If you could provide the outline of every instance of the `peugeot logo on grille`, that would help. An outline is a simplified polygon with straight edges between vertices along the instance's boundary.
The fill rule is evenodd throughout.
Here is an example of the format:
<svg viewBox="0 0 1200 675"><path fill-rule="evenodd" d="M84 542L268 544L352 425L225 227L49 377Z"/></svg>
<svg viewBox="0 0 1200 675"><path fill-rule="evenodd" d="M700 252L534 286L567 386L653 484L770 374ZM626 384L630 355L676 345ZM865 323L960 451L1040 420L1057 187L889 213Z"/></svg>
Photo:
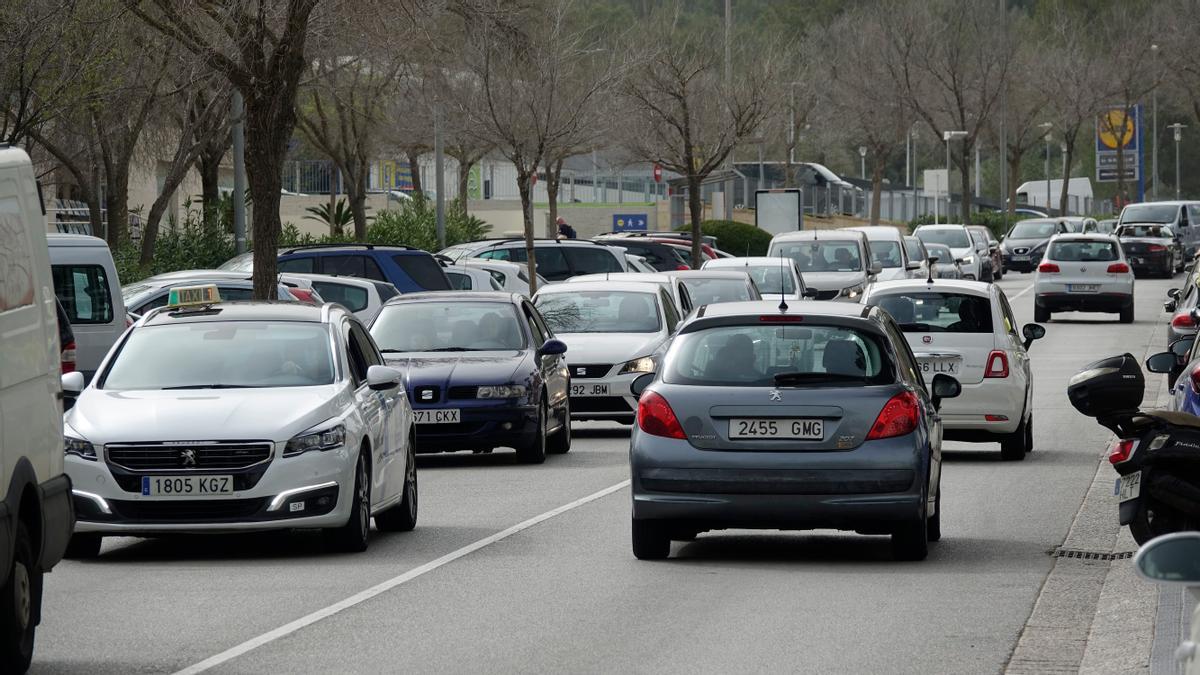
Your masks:
<svg viewBox="0 0 1200 675"><path fill-rule="evenodd" d="M197 459L196 450L189 448L185 448L180 451L180 462L183 467L193 467L197 466Z"/></svg>
<svg viewBox="0 0 1200 675"><path fill-rule="evenodd" d="M769 400L772 402L781 402L782 400L781 392L777 390L771 390L769 393Z"/></svg>

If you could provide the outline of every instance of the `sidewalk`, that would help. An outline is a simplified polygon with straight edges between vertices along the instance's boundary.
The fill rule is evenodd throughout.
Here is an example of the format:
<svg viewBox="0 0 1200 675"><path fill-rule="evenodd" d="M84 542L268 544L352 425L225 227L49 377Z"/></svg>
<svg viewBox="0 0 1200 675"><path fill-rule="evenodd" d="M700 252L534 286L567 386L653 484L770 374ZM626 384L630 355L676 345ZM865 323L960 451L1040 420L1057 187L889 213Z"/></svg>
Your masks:
<svg viewBox="0 0 1200 675"><path fill-rule="evenodd" d="M1164 594L1161 611L1159 588L1137 576L1130 561L1138 546L1126 528L1120 526L1117 519L1117 502L1112 490L1116 475L1101 453L1093 481L1062 545L1052 553L1057 561L1047 577L1005 670L1013 675L1039 673L1144 674L1174 673L1173 652L1189 613L1179 606L1178 592ZM1152 408L1166 403L1168 391L1163 376L1152 375L1143 406ZM1166 349L1164 332L1155 330L1144 357Z"/></svg>

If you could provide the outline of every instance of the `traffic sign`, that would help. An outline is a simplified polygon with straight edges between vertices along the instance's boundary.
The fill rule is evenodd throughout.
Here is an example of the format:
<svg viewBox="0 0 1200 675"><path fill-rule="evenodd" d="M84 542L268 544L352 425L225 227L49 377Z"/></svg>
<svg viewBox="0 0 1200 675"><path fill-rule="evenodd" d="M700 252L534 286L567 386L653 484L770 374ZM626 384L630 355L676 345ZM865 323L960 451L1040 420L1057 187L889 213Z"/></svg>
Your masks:
<svg viewBox="0 0 1200 675"><path fill-rule="evenodd" d="M613 232L643 231L647 231L648 217L646 213L640 213L636 214L613 214Z"/></svg>

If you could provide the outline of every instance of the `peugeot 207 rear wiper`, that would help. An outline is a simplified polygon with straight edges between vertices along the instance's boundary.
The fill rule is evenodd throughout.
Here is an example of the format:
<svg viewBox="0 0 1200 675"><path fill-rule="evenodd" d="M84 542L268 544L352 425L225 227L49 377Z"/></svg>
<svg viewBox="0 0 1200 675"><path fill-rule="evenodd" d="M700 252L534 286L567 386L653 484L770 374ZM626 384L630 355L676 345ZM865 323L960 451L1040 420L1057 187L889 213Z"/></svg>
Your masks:
<svg viewBox="0 0 1200 675"><path fill-rule="evenodd" d="M850 381L853 382L866 382L865 376L836 373L808 372L786 372L774 375L774 385L779 386L790 386L807 383Z"/></svg>

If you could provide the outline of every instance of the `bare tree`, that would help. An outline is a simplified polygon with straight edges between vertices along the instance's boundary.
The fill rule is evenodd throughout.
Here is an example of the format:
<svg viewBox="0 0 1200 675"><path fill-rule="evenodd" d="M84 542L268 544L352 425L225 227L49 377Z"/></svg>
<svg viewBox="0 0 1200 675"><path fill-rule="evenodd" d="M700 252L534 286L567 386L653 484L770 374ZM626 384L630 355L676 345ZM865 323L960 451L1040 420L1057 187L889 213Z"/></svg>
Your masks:
<svg viewBox="0 0 1200 675"><path fill-rule="evenodd" d="M279 210L283 163L296 121L295 105L300 77L307 65L306 44L319 0L214 0L210 2L180 3L173 0L122 0L135 15L186 50L201 57L209 67L227 77L245 98L246 166L253 203L254 297L266 300L274 295L277 269L276 255L281 226Z"/></svg>
<svg viewBox="0 0 1200 675"><path fill-rule="evenodd" d="M820 90L824 104L822 111L842 133L846 141L866 149L871 164L872 196L870 211L870 224L879 224L883 175L909 128L910 111L903 105L902 84L892 79L884 52L878 47L885 42L887 16L880 12L878 6L866 6L844 14L828 27L815 35L812 53L820 55L815 76L823 85Z"/></svg>
<svg viewBox="0 0 1200 675"><path fill-rule="evenodd" d="M587 108L614 82L616 67L600 68L593 64L603 56L587 48L582 33L570 28L567 19L570 0L556 0L547 7L521 9L518 24L529 32L513 32L510 23L489 22L481 25L478 18L464 19L464 33L473 36L466 49L467 68L479 80L482 103L470 125L480 140L495 143L496 150L515 165L522 207L531 292L536 290L536 269L532 199L533 179L548 150L565 145L567 140L576 137L585 121Z"/></svg>
<svg viewBox="0 0 1200 675"><path fill-rule="evenodd" d="M350 209L353 217L355 238L365 242L367 226L366 203L370 165L378 147L379 127L382 123L387 101L395 90L399 63L386 58L376 59L354 56L340 56L334 51L311 60L309 81L300 94L298 126L310 143L329 157L344 177Z"/></svg>
<svg viewBox="0 0 1200 675"><path fill-rule="evenodd" d="M766 86L776 78L773 46L757 41L736 39L730 49L736 76L727 81L722 74L722 54L712 46L722 43L715 26L693 29L683 26L683 5L678 3L643 22L644 34L633 37L630 43L645 45L646 53L641 55L622 88L621 110L627 115L622 126L625 145L633 156L684 176L687 182L694 260L701 260L702 181L725 162L734 148L758 130L771 110Z"/></svg>
<svg viewBox="0 0 1200 675"><path fill-rule="evenodd" d="M1195 37L1200 29L1200 0L1166 0L1161 3L1162 16L1170 16L1173 20L1162 23L1160 47L1164 60L1162 65L1177 89L1183 94L1196 122L1200 124L1200 50L1195 49Z"/></svg>
<svg viewBox="0 0 1200 675"><path fill-rule="evenodd" d="M962 213L964 221L970 216L972 196L970 174L972 154L980 135L986 128L1009 74L1012 48L1004 41L1000 15L993 0L885 0L876 7L886 18L887 42L879 47L888 50L886 60L895 80L901 83L909 105L939 140L945 131L964 131L967 135L957 142L957 152L951 156L961 175Z"/></svg>
<svg viewBox="0 0 1200 675"><path fill-rule="evenodd" d="M1020 173L1023 159L1041 141L1045 131L1041 126L1054 112L1048 108L1050 79L1039 66L1038 58L1047 52L1046 46L1033 37L1033 31L1011 31L1023 37L1015 38L1023 41L1024 49L1018 49L1014 57L1011 73L1022 75L1010 78L1007 88L1004 111L997 110L991 121L991 129L999 144L999 128L1002 123L1005 127L1004 170L1008 172L1007 185L1007 212L1010 216L1015 213L1017 188L1020 183Z"/></svg>

